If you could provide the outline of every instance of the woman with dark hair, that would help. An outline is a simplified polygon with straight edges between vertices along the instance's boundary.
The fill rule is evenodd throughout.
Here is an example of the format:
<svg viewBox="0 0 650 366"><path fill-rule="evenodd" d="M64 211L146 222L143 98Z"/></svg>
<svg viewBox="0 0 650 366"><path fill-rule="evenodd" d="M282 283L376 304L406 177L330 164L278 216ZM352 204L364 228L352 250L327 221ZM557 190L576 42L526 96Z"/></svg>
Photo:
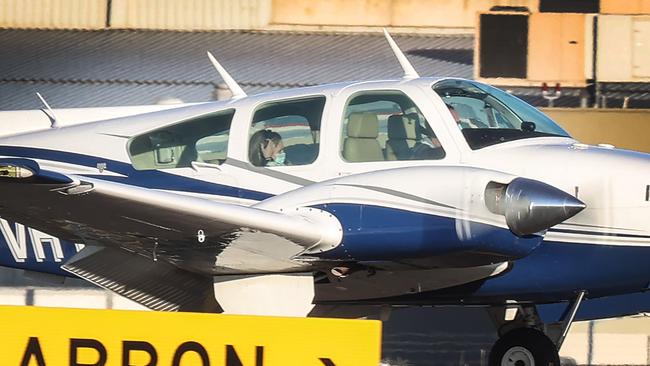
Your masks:
<svg viewBox="0 0 650 366"><path fill-rule="evenodd" d="M249 161L255 166L281 166L286 165L286 155L284 151L284 145L282 141L282 137L276 132L266 129L255 132L251 137L249 147Z"/></svg>

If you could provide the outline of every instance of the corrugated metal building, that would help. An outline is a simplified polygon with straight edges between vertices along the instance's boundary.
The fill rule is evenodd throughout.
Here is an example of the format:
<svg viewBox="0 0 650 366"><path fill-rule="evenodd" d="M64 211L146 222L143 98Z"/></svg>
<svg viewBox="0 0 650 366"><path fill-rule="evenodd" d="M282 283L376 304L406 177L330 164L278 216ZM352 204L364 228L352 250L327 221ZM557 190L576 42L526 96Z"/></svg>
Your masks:
<svg viewBox="0 0 650 366"><path fill-rule="evenodd" d="M249 93L341 81L397 78L402 71L380 33L338 33L267 31L232 31L186 32L139 30L100 30L92 31L70 30L32 30L0 29L0 110L41 108L34 92L39 91L56 107L108 106L152 104L163 98L174 97L187 102L213 101L215 88L222 81L208 62L205 51L211 50ZM397 34L395 38L421 75L472 78L474 37L468 35ZM630 97L629 108L650 108L650 84L639 83L627 84L602 84L603 95L608 96L609 107L621 107L624 97ZM537 106L547 106L538 88L504 87ZM580 89L564 89L555 106L579 106L584 96Z"/></svg>
<svg viewBox="0 0 650 366"><path fill-rule="evenodd" d="M208 61L206 51L211 50L248 93L350 80L363 80L400 77L402 71L381 34L358 34L237 31L187 32L128 30L75 31L18 30L0 29L0 109L32 109L41 107L33 94L39 90L53 106L67 107L151 104L163 97L175 97L187 102L212 101L214 88L221 80ZM395 37L422 75L444 75L471 77L472 36L413 35Z"/></svg>

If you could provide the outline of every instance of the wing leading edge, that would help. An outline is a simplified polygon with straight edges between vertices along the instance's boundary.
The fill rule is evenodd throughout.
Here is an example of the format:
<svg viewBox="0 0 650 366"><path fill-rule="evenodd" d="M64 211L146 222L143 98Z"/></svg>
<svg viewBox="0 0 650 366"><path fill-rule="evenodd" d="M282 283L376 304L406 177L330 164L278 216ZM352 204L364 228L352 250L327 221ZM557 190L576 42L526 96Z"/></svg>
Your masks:
<svg viewBox="0 0 650 366"><path fill-rule="evenodd" d="M330 249L340 244L342 237L341 225L332 215L318 209L298 207L280 212L216 202L201 198L133 186L85 176L67 175L41 169L37 162L27 159L0 159L0 171L21 171L25 175L9 174L0 175L0 215L62 238L95 246L104 246L123 249L155 259L161 259L185 269L204 274L278 272L296 271L307 264L292 259L299 254Z"/></svg>

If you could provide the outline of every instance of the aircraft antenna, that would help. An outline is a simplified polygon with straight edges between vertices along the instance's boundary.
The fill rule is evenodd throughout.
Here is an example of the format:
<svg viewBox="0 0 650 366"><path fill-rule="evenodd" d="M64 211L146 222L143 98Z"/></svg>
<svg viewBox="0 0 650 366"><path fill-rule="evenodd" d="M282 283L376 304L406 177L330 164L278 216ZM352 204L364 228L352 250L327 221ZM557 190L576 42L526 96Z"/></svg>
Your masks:
<svg viewBox="0 0 650 366"><path fill-rule="evenodd" d="M419 78L419 75L412 65L388 32L384 27L383 31L386 38L392 50L399 62L401 66L404 71L403 79L408 79Z"/></svg>
<svg viewBox="0 0 650 366"><path fill-rule="evenodd" d="M46 109L47 111L46 115L47 114L51 121L51 128L57 128L59 127L58 123L58 119L52 108L50 106L42 96L39 92L36 92L37 97L38 97Z"/></svg>
<svg viewBox="0 0 650 366"><path fill-rule="evenodd" d="M240 98L248 96L244 91L238 84L230 75L221 65L212 54L208 50L207 54L212 64L218 72L232 93L232 99Z"/></svg>

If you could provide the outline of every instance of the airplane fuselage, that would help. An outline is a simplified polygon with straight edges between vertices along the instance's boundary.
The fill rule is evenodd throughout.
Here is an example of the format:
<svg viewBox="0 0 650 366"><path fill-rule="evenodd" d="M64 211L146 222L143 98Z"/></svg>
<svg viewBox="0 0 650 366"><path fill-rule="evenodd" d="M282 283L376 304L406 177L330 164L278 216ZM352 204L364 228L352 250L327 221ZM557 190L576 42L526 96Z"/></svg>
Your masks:
<svg viewBox="0 0 650 366"><path fill-rule="evenodd" d="M447 109L451 105L468 110L473 94L462 95L434 90L440 79L422 79L343 84L258 95L219 103L207 103L129 117L8 136L0 140L0 157L34 159L41 167L83 179L111 182L277 212L306 206L333 215L342 225L342 242L334 248L314 253L291 252L291 263L254 257L236 261L226 249L215 255L181 258L172 246L163 247L158 256L192 272L207 275L319 271L339 263L412 276L419 270L431 277L450 269L465 269L460 278L419 288L395 289L365 299L379 303L501 303L507 300L554 302L570 299L581 289L596 297L646 290L650 281L650 229L649 214L650 155L604 147L582 145L567 136L548 134L491 140L490 135L507 116L507 110L487 112L489 99L471 113L492 113L484 136L470 137ZM491 182L507 185L516 177L538 180L584 202L584 211L543 231L517 236L503 215L486 208L486 185ZM86 240L59 239L22 225L12 211L0 223L0 265L65 275L59 267L86 245L101 245L101 234L84 231ZM156 163L149 163L133 149L140 135L167 145L163 135L146 135L150 132L223 111L232 113L225 151L209 150L216 159L203 158L197 141L198 158L181 163L188 149L154 151ZM415 109L436 136L426 142L445 152L426 159L388 159L386 146L381 158L372 158L364 146L357 157L347 145L392 139L381 126L392 116L414 114ZM250 139L261 109L269 113L265 128L282 130L288 156L298 162L293 165L255 167L250 160ZM274 103L300 103L321 101L320 120L316 129L309 111L300 118L267 107ZM379 133L348 130L358 109L371 107L379 120ZM205 249L200 230L186 234L185 248ZM67 208L57 208L57 200L41 202L54 217L65 217ZM365 104L363 98L350 107L360 94L369 100L385 94L384 100ZM214 135L204 146L221 144L220 136ZM476 126L481 118L475 116L462 122ZM41 230L51 224L24 222ZM144 246L130 249L147 256ZM334 298L344 301L357 299L352 295ZM66 225L77 222L72 213ZM415 276L414 287L424 281ZM468 275L474 267L482 270Z"/></svg>

